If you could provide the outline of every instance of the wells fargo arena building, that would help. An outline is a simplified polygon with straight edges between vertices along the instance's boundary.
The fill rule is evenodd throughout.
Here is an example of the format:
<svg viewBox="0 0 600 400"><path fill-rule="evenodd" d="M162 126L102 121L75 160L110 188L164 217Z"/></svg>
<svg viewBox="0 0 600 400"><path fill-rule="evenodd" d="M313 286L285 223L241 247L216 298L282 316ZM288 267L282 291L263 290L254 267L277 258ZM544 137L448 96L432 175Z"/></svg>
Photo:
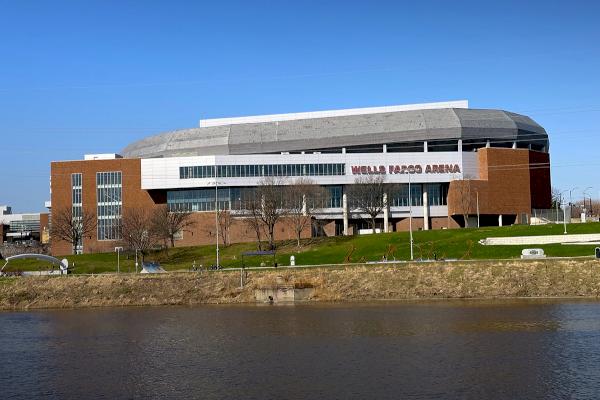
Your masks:
<svg viewBox="0 0 600 400"><path fill-rule="evenodd" d="M412 210L414 229L438 229L465 226L463 214L468 213L469 226L476 224L475 216L479 213L481 225L526 223L533 209L551 208L551 191L549 165L549 144L547 132L529 117L501 110L485 109L469 109L466 101L232 118L201 120L199 127L160 134L130 144L120 154L86 156L84 160L53 162L51 166L51 210L69 207L81 207L97 215L96 235L84 238L84 252L112 251L120 238L119 225L123 212L132 207L151 207L166 203L171 210L194 210L195 227L181 233L177 246L215 243L215 185L218 185L218 207L234 209L244 189L254 187L264 176L281 176L292 182L296 177L305 176L330 191L327 201L314 217L320 228L319 232L305 231L305 237L316 233L329 235L354 234L366 226L350 207L345 190L359 176L367 174L384 174L387 182L400 184L400 189L379 218L382 231L408 230L408 210ZM239 219L231 226L231 242L252 241L255 234ZM54 240L51 245L54 254L71 253L71 245ZM276 229L277 239L293 238L291 230L283 222ZM464 198L466 192L470 198L466 213Z"/></svg>

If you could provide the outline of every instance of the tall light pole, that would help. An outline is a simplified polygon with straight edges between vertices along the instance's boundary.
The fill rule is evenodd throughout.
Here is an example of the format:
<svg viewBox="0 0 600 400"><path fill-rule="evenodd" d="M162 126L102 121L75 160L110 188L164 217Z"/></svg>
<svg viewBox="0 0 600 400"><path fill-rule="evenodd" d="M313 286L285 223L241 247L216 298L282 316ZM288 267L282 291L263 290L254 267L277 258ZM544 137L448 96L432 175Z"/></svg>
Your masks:
<svg viewBox="0 0 600 400"><path fill-rule="evenodd" d="M414 260L413 242L412 221L412 206L411 185L411 177L410 172L409 170L408 181L408 185L409 213L409 225L410 247L410 260Z"/></svg>
<svg viewBox="0 0 600 400"><path fill-rule="evenodd" d="M479 204L479 200L478 191L476 191L476 196L477 220L477 227L480 228L480 217Z"/></svg>
<svg viewBox="0 0 600 400"><path fill-rule="evenodd" d="M218 181L219 180L215 179L215 214L216 236L216 268L218 269L220 264L219 249L219 231L218 214L219 210L218 203ZM218 174L215 174L215 178L216 176Z"/></svg>
<svg viewBox="0 0 600 400"><path fill-rule="evenodd" d="M586 211L586 193L594 187L587 187L587 188L583 190L583 200L584 214ZM590 210L591 208L591 200L590 201ZM591 197L589 198L591 199Z"/></svg>
<svg viewBox="0 0 600 400"><path fill-rule="evenodd" d="M556 204L556 223L558 223L558 212L559 204L563 209L564 216L565 214L566 216L566 211L564 211L565 210L564 205L562 201L562 195L568 191L569 190L564 190L558 193L558 195L559 199ZM566 231L566 224L565 219L563 216L563 220L565 223L565 233Z"/></svg>

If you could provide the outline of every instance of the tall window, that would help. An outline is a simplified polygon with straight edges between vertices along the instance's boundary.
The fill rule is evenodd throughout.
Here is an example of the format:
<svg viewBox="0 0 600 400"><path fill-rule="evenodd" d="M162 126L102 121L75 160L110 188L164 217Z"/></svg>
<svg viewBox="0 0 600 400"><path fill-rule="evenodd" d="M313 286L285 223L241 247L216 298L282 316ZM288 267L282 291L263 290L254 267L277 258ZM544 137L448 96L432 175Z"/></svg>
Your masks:
<svg viewBox="0 0 600 400"><path fill-rule="evenodd" d="M447 205L447 192L448 188L447 184L436 183L432 184L427 184L426 189L428 192L428 201L431 206Z"/></svg>
<svg viewBox="0 0 600 400"><path fill-rule="evenodd" d="M120 171L114 172L98 172L96 175L97 199L97 232L98 240L116 240L121 238L120 232L122 212L122 175Z"/></svg>
<svg viewBox="0 0 600 400"><path fill-rule="evenodd" d="M391 205L395 207L408 207L409 205L409 197L412 202L412 206L422 206L422 188L421 184L410 184L410 189L411 193L410 198L409 195L408 184L401 184L398 191L392 200Z"/></svg>
<svg viewBox="0 0 600 400"><path fill-rule="evenodd" d="M72 217L74 220L82 218L82 173L72 173L71 176L72 200ZM83 252L83 247L82 238L81 237L75 247L75 251L78 255Z"/></svg>

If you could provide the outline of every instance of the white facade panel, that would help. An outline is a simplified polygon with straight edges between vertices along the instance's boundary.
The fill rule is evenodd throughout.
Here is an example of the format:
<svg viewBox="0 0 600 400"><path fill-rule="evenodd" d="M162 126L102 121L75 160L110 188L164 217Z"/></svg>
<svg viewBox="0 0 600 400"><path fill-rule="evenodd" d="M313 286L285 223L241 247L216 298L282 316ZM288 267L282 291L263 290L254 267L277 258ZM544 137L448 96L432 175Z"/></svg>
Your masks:
<svg viewBox="0 0 600 400"><path fill-rule="evenodd" d="M393 153L281 154L234 155L161 158L141 159L142 190L210 187L215 185L215 178L202 178L180 179L180 167L226 165L291 164L345 163L345 176L307 176L319 185L333 185L352 184L358 176L364 175L385 173L387 182L394 183L408 183L409 179L415 183L426 183L447 182L467 176L473 179L478 177L477 154L468 152L429 152L425 153ZM218 177L218 186L256 186L262 178L258 177ZM297 177L286 177L282 183L294 181ZM442 172L438 171L441 164ZM450 170L444 166L451 166Z"/></svg>

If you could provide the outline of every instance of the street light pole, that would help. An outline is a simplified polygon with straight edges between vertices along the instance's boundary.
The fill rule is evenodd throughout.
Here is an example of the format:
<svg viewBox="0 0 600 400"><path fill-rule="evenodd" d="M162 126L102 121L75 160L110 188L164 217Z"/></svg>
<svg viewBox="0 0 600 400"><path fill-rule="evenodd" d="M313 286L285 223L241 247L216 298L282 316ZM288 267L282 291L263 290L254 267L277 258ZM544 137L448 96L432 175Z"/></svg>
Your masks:
<svg viewBox="0 0 600 400"><path fill-rule="evenodd" d="M476 198L477 216L477 227L480 228L480 217L479 204L479 200L478 191L476 191Z"/></svg>
<svg viewBox="0 0 600 400"><path fill-rule="evenodd" d="M586 195L589 190L593 188L591 187L587 187L583 192L583 211L587 216L586 210L587 212L586 205ZM590 210L591 208L591 200L590 202Z"/></svg>
<svg viewBox="0 0 600 400"><path fill-rule="evenodd" d="M409 225L410 247L410 259L414 261L413 242L412 221L412 206L411 185L411 178L410 173L409 171L408 180L408 188L409 194L408 192L409 206Z"/></svg>
<svg viewBox="0 0 600 400"><path fill-rule="evenodd" d="M219 231L218 214L219 210L218 205L218 182L215 178L215 214L216 236L216 267L218 268L220 264L219 255ZM216 173L215 176L216 178Z"/></svg>

